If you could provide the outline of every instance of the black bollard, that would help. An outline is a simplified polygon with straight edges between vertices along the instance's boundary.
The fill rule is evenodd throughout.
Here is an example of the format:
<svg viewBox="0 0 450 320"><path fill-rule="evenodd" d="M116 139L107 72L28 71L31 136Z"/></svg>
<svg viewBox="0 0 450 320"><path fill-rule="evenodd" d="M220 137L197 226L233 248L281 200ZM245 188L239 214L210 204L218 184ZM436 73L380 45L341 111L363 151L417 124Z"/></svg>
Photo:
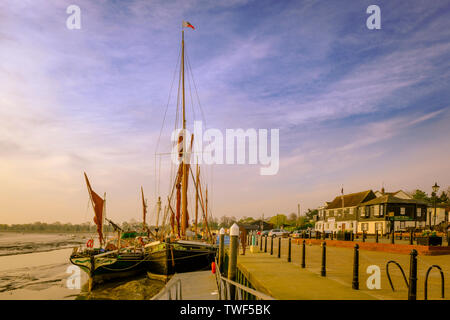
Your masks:
<svg viewBox="0 0 450 320"><path fill-rule="evenodd" d="M273 255L273 236L271 236L271 246L270 255Z"/></svg>
<svg viewBox="0 0 450 320"><path fill-rule="evenodd" d="M363 230L362 241L363 242L365 242L366 236L365 230L364 232Z"/></svg>
<svg viewBox="0 0 450 320"><path fill-rule="evenodd" d="M376 234L375 241L377 244L379 241L379 239L378 230L376 230Z"/></svg>
<svg viewBox="0 0 450 320"><path fill-rule="evenodd" d="M267 234L265 237L265 245L264 252L267 253Z"/></svg>
<svg viewBox="0 0 450 320"><path fill-rule="evenodd" d="M393 230L391 233L391 244L394 244L395 243L395 239L393 238L395 238L395 234Z"/></svg>
<svg viewBox="0 0 450 320"><path fill-rule="evenodd" d="M355 241L354 240L355 235L353 231L351 234L351 241Z"/></svg>
<svg viewBox="0 0 450 320"><path fill-rule="evenodd" d="M305 258L306 248L306 242L307 241L303 240L302 245L302 260L301 267L304 268L306 267L305 260L306 256Z"/></svg>
<svg viewBox="0 0 450 320"><path fill-rule="evenodd" d="M309 230L309 239L313 238L312 237L312 232L313 231Z"/></svg>
<svg viewBox="0 0 450 320"><path fill-rule="evenodd" d="M403 236L403 231L401 231L400 234L400 238L398 239L402 240Z"/></svg>
<svg viewBox="0 0 450 320"><path fill-rule="evenodd" d="M353 275L352 288L356 290L359 290L359 248L358 244L355 244L354 249L354 258L353 271Z"/></svg>
<svg viewBox="0 0 450 320"><path fill-rule="evenodd" d="M412 245L413 245L413 232L411 229L410 234L410 238L409 241L410 239L409 244Z"/></svg>
<svg viewBox="0 0 450 320"><path fill-rule="evenodd" d="M410 264L410 274L409 281L408 296L408 300L416 300L417 290L417 252L414 248L409 255L411 255Z"/></svg>
<svg viewBox="0 0 450 320"><path fill-rule="evenodd" d="M334 236L334 234L335 233L331 232L330 237L331 240L333 240Z"/></svg>
<svg viewBox="0 0 450 320"><path fill-rule="evenodd" d="M325 240L322 244L322 261L321 272L321 276L325 277L326 275L326 244Z"/></svg>
<svg viewBox="0 0 450 320"><path fill-rule="evenodd" d="M263 245L262 241L263 243L262 239L262 235L260 235L260 252L262 252Z"/></svg>
<svg viewBox="0 0 450 320"><path fill-rule="evenodd" d="M278 258L282 257L281 256L281 236L279 237L278 246Z"/></svg>
<svg viewBox="0 0 450 320"><path fill-rule="evenodd" d="M290 262L291 262L291 239L289 236L288 243L288 257L287 261Z"/></svg>

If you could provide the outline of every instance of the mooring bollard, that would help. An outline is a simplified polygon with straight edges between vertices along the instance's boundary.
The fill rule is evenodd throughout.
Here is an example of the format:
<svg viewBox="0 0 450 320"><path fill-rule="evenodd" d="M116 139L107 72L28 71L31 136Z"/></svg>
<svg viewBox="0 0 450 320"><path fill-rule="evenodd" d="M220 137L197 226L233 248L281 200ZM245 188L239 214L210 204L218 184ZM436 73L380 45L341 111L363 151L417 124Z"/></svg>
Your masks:
<svg viewBox="0 0 450 320"><path fill-rule="evenodd" d="M359 290L359 245L357 244L355 244L354 249L354 258L353 271L353 275L352 288L356 290Z"/></svg>
<svg viewBox="0 0 450 320"><path fill-rule="evenodd" d="M273 255L273 236L271 236L271 246L270 255Z"/></svg>
<svg viewBox="0 0 450 320"><path fill-rule="evenodd" d="M267 253L267 235L265 235L265 245L264 252Z"/></svg>
<svg viewBox="0 0 450 320"><path fill-rule="evenodd" d="M409 244L412 245L413 245L413 232L414 231L410 230L410 239Z"/></svg>
<svg viewBox="0 0 450 320"><path fill-rule="evenodd" d="M290 262L291 262L291 239L289 236L288 243L288 257L287 261Z"/></svg>
<svg viewBox="0 0 450 320"><path fill-rule="evenodd" d="M410 264L409 289L408 287L408 300L416 300L417 290L417 250L413 249L410 254L411 255Z"/></svg>
<svg viewBox="0 0 450 320"><path fill-rule="evenodd" d="M322 244L322 261L321 272L321 276L325 277L326 275L326 244L325 240Z"/></svg>
<svg viewBox="0 0 450 320"><path fill-rule="evenodd" d="M221 228L219 232L220 235L219 240L219 262L218 260L219 266L219 271L223 271L224 252L224 240L225 232L224 228Z"/></svg>
<svg viewBox="0 0 450 320"><path fill-rule="evenodd" d="M238 226L235 222L232 227L230 229L230 252L228 268L228 279L234 281L235 281L237 272L237 264L238 246L239 228ZM234 300L235 298L235 288L234 286L230 286L230 299Z"/></svg>
<svg viewBox="0 0 450 320"><path fill-rule="evenodd" d="M281 236L279 237L278 246L278 258L282 257L281 256Z"/></svg>
<svg viewBox="0 0 450 320"><path fill-rule="evenodd" d="M302 245L302 260L301 267L304 268L306 267L305 259L306 249L306 242L307 241L303 240Z"/></svg>

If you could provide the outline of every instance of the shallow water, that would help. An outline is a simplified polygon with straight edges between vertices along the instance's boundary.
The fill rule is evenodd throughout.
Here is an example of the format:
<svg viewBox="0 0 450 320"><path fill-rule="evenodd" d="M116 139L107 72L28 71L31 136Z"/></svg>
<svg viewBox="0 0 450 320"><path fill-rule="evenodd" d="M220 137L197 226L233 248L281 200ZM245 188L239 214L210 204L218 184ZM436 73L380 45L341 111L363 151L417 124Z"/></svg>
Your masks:
<svg viewBox="0 0 450 320"><path fill-rule="evenodd" d="M73 247L86 242L86 235L75 235L74 239L70 234L36 234L0 233L0 300L13 299L51 300L96 299L133 299L137 300L148 299L154 295L164 286L163 282L148 279L145 275L120 281L116 281L97 286L90 295L85 292L86 285L88 278L85 272L80 271L81 279L79 289L71 289L69 285L74 283L68 278L72 276L74 266L68 261Z"/></svg>

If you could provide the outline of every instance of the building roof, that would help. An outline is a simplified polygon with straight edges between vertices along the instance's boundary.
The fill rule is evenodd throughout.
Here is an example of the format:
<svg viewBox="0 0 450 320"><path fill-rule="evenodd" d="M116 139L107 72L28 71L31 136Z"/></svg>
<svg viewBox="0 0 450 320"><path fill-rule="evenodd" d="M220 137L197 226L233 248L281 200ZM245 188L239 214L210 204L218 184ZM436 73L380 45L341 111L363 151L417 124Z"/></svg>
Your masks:
<svg viewBox="0 0 450 320"><path fill-rule="evenodd" d="M414 204L427 205L427 203L423 201L415 199L407 199L399 198L394 196L390 193L388 193L384 195L374 199L362 203L362 205L369 205L380 204L389 203L408 204Z"/></svg>
<svg viewBox="0 0 450 320"><path fill-rule="evenodd" d="M368 190L362 192L354 193L336 197L331 203L329 203L326 209L333 209L345 207L353 207L358 205L362 203L368 196L372 194L372 198L376 197L372 190ZM343 197L343 202L342 200Z"/></svg>

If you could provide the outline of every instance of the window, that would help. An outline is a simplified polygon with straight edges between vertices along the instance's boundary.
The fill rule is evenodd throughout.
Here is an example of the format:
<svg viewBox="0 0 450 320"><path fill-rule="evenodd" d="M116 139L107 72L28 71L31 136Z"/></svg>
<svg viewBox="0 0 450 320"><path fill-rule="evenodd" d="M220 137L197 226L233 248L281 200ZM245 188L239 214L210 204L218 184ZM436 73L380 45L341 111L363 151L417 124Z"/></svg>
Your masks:
<svg viewBox="0 0 450 320"><path fill-rule="evenodd" d="M421 217L422 213L422 208L417 208L417 217Z"/></svg>
<svg viewBox="0 0 450 320"><path fill-rule="evenodd" d="M405 228L405 221L400 221L400 228L403 229Z"/></svg>
<svg viewBox="0 0 450 320"><path fill-rule="evenodd" d="M381 217L382 216L384 215L384 208L385 208L383 204L381 204L380 207L380 213L379 211Z"/></svg>
<svg viewBox="0 0 450 320"><path fill-rule="evenodd" d="M401 215L405 215L405 207L401 207L400 209L400 213Z"/></svg>
<svg viewBox="0 0 450 320"><path fill-rule="evenodd" d="M367 207L366 205L365 210L365 217L369 217L370 215L370 207Z"/></svg>
<svg viewBox="0 0 450 320"><path fill-rule="evenodd" d="M362 223L361 225L362 231L367 231L368 229L368 223Z"/></svg>
<svg viewBox="0 0 450 320"><path fill-rule="evenodd" d="M349 214L352 215L354 214L354 208L350 208Z"/></svg>
<svg viewBox="0 0 450 320"><path fill-rule="evenodd" d="M359 213L361 217L364 217L365 216L364 211L364 207L359 207Z"/></svg>
<svg viewBox="0 0 450 320"><path fill-rule="evenodd" d="M342 209L338 209L337 211L338 217L341 217L342 215Z"/></svg>
<svg viewBox="0 0 450 320"><path fill-rule="evenodd" d="M380 214L380 207L379 205L375 205L374 208L374 216L377 216L377 218Z"/></svg>
<svg viewBox="0 0 450 320"><path fill-rule="evenodd" d="M370 216L374 216L375 214L375 206L370 206Z"/></svg>

